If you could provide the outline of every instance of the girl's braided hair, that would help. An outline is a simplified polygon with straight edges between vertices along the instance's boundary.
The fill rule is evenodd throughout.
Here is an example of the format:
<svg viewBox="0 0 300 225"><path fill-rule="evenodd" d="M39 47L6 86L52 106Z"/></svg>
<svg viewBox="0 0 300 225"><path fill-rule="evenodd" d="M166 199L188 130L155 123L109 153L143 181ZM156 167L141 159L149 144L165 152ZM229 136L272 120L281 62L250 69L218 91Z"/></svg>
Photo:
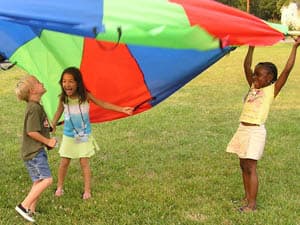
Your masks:
<svg viewBox="0 0 300 225"><path fill-rule="evenodd" d="M261 62L256 65L258 66L262 66L269 71L269 74L270 72L273 76L272 83L276 82L277 81L278 71L276 66L274 66L276 65L270 62Z"/></svg>

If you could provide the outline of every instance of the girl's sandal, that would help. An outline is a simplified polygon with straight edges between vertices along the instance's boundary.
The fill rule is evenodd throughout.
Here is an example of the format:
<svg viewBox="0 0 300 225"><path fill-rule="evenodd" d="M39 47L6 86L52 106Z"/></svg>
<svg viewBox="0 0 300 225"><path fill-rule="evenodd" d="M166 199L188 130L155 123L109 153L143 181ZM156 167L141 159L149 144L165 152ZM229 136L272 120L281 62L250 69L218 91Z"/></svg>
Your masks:
<svg viewBox="0 0 300 225"><path fill-rule="evenodd" d="M63 189L58 188L57 190L56 188L55 195L57 197L59 197L63 195L64 193Z"/></svg>

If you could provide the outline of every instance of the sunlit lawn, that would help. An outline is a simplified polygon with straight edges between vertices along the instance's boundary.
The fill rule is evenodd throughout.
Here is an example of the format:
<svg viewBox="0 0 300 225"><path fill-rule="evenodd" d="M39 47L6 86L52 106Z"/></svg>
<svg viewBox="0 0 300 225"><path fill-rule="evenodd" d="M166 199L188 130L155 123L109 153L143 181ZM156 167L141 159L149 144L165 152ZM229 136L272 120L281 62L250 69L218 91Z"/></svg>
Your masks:
<svg viewBox="0 0 300 225"><path fill-rule="evenodd" d="M253 214L241 214L236 210L239 205L231 202L244 196L237 156L225 153L226 146L237 127L243 98L247 90L247 85L243 76L242 63L247 47L241 47L231 53L165 101L151 110L129 118L106 123L93 125L93 132L101 149L90 159L93 175L93 198L88 201L81 200L82 184L81 171L78 161L72 162L65 185L65 195L58 199L53 196L55 185L43 194L38 206L37 224L103 224L120 225L124 224L155 225L183 224L232 225L254 224L258 225L293 225L300 224L300 108L300 56L287 84L273 105L267 123L268 136L264 157L259 163L260 188L258 199L258 211ZM13 209L24 197L28 191L31 183L24 166L19 156L20 138L22 131L24 108L25 104L16 100L13 90L18 78L24 73L19 69L15 68L5 72L0 72L0 118L1 122L0 137L1 186L0 191L0 224L23 224L23 220ZM288 56L291 44L279 44L272 47L256 48L254 62L263 61L273 61L281 71ZM56 183L59 156L56 150L49 153L49 160ZM62 129L60 126L58 134L60 137Z"/></svg>

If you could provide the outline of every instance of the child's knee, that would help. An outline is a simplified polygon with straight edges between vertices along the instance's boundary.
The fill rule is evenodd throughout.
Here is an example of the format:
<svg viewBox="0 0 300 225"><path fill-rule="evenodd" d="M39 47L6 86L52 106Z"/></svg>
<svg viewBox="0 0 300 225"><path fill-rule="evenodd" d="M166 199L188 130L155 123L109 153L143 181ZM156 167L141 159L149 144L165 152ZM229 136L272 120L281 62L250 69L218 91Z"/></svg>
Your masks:
<svg viewBox="0 0 300 225"><path fill-rule="evenodd" d="M256 167L251 165L246 164L246 165L241 166L241 168L244 174L245 173L249 175L256 173Z"/></svg>
<svg viewBox="0 0 300 225"><path fill-rule="evenodd" d="M80 164L82 168L86 168L89 167L89 159L87 158L81 158L80 160Z"/></svg>
<svg viewBox="0 0 300 225"><path fill-rule="evenodd" d="M60 163L60 166L66 168L68 168L69 165L71 160L69 159L65 159L63 158Z"/></svg>
<svg viewBox="0 0 300 225"><path fill-rule="evenodd" d="M44 181L48 187L49 186L52 185L53 181L53 178L52 177L44 179Z"/></svg>
<svg viewBox="0 0 300 225"><path fill-rule="evenodd" d="M249 174L249 175L255 173L256 173L256 161L252 160L243 160L240 162L240 166L243 172Z"/></svg>

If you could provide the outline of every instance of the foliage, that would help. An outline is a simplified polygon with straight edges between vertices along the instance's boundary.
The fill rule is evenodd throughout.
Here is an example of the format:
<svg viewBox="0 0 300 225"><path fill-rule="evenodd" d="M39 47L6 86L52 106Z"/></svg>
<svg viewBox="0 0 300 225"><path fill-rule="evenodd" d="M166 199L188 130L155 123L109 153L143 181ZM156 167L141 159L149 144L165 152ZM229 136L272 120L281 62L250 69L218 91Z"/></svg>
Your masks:
<svg viewBox="0 0 300 225"><path fill-rule="evenodd" d="M242 63L247 47L241 47L225 57L164 102L147 112L129 118L101 124L93 124L93 134L101 149L91 158L92 177L92 199L85 201L81 200L82 184L81 169L77 160L72 161L66 179L64 195L60 198L53 197L59 162L57 149L49 152L48 156L54 179L54 185L42 195L37 208L36 224L55 225L178 225L234 225L241 224L274 225L300 224L300 185L299 181L300 165L300 131L299 122L300 100L299 96L300 70L299 66L295 67L285 87L272 106L267 125L268 134L267 143L263 159L258 164L260 186L258 198L258 209L256 213L244 214L238 213L239 202L234 201L242 198L243 191L238 160L235 155L225 153L226 147L237 127L242 104L242 99L248 88L243 75ZM0 97L1 101L0 116L1 121L0 138L1 183L0 194L0 224L27 224L13 209L25 196L29 189L31 183L19 154L20 140L23 123L24 103L16 100L13 90L17 81L23 72L15 67L8 71L0 72ZM275 46L256 49L253 62L264 61L273 61L281 72L292 44L288 43ZM61 137L61 126L56 136Z"/></svg>
<svg viewBox="0 0 300 225"><path fill-rule="evenodd" d="M241 0L217 0L217 1L230 6L241 9L245 11L246 9L246 0L245 1Z"/></svg>
<svg viewBox="0 0 300 225"><path fill-rule="evenodd" d="M280 20L281 15L280 10L282 6L287 4L291 1L289 0L249 0L250 4L250 13L256 16L268 21L270 20L274 21L275 20ZM218 1L228 5L231 6L238 8L246 12L247 0L218 0Z"/></svg>

